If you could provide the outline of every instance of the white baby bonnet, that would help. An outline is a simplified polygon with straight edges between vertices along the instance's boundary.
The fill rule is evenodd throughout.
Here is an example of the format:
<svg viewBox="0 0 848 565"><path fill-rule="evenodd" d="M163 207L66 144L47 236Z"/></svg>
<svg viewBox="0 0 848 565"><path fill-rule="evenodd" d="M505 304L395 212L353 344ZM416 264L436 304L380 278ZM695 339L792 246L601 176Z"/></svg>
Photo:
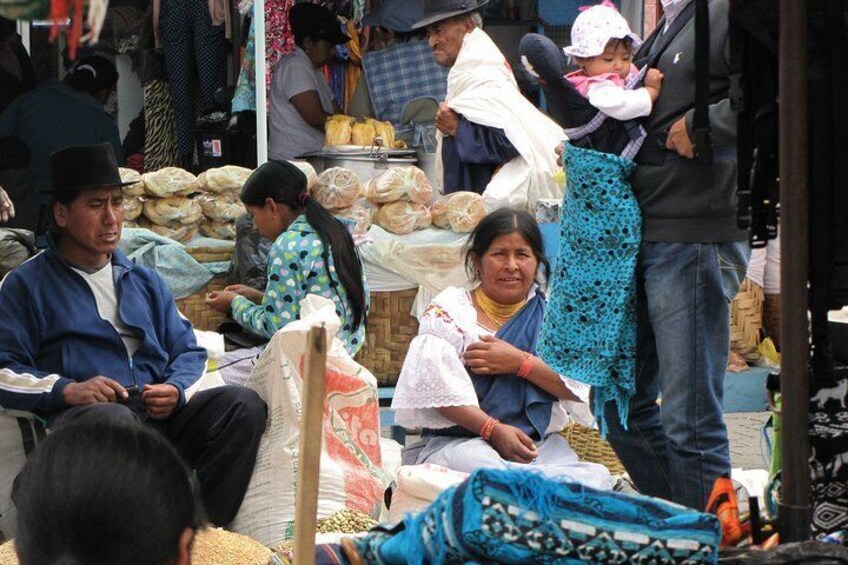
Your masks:
<svg viewBox="0 0 848 565"><path fill-rule="evenodd" d="M568 56L585 58L598 56L602 54L608 42L612 39L623 39L627 37L631 38L633 42L632 48L634 52L638 49L642 42L638 36L630 30L628 23L615 8L605 5L595 5L580 13L575 20L571 30L571 45L563 49Z"/></svg>

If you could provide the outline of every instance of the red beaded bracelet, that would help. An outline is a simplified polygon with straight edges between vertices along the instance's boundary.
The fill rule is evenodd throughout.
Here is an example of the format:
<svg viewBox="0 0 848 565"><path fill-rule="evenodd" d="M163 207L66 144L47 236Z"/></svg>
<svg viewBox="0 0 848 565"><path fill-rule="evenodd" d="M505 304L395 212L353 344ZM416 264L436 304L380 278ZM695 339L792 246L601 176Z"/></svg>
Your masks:
<svg viewBox="0 0 848 565"><path fill-rule="evenodd" d="M534 362L534 356L527 352L523 352L523 359L521 365L516 374L521 378L525 378L529 375L533 368Z"/></svg>
<svg viewBox="0 0 848 565"><path fill-rule="evenodd" d="M484 423L481 427L480 432L480 437L486 441L489 441L490 438L495 426L499 421L493 417L489 417Z"/></svg>

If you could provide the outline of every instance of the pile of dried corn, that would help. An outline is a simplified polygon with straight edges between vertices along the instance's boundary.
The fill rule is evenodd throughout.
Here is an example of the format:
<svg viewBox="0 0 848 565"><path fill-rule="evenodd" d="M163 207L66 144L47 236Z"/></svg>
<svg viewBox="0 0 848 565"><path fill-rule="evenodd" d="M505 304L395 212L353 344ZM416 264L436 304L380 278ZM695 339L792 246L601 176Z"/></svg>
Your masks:
<svg viewBox="0 0 848 565"><path fill-rule="evenodd" d="M272 552L260 543L246 536L217 528L210 528L197 532L192 549L192 563L196 565L230 565L234 564L247 565L266 565L271 562Z"/></svg>

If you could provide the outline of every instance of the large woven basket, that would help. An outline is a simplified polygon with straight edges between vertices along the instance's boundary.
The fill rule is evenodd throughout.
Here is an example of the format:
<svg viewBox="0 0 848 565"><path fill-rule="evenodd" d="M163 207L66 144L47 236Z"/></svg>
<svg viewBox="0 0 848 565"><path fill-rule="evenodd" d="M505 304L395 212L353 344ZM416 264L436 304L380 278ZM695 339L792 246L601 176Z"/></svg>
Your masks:
<svg viewBox="0 0 848 565"><path fill-rule="evenodd" d="M193 294L176 301L177 308L193 325L197 330L214 331L222 323L228 320L227 316L216 311L206 305L204 301L207 293L218 290L222 290L226 285L226 277L222 275L212 279L202 288Z"/></svg>
<svg viewBox="0 0 848 565"><path fill-rule="evenodd" d="M730 334L731 350L739 354L747 361L756 361L760 356L758 348L761 338L761 332L763 325L762 317L764 296L762 288L749 278L746 277L741 284L739 292L731 304L731 311Z"/></svg>
<svg viewBox="0 0 848 565"><path fill-rule="evenodd" d="M608 469L611 475L619 475L624 473L625 469L617 457L610 444L600 436L599 432L593 428L588 427L572 421L561 432L577 455L580 460L603 465Z"/></svg>
<svg viewBox="0 0 848 565"><path fill-rule="evenodd" d="M410 343L418 332L418 320L410 314L418 289L401 291L389 292L371 292L370 297L371 303L366 328L366 342L356 357L356 361L372 372L381 386L395 386Z"/></svg>

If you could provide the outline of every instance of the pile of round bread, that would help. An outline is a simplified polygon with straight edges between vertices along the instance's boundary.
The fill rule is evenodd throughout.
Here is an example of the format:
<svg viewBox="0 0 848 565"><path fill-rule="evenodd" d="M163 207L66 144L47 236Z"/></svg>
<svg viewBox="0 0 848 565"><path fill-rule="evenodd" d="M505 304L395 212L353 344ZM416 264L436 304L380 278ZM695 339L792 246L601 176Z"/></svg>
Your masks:
<svg viewBox="0 0 848 565"><path fill-rule="evenodd" d="M120 169L123 182L137 182L124 188L125 227L143 227L163 236L185 243L197 235L218 239L229 240L235 239L235 220L246 212L239 198L241 188L252 171L246 168L228 165L223 167L210 169L196 177L191 173L177 167L168 167L141 175L130 169Z"/></svg>
<svg viewBox="0 0 848 565"><path fill-rule="evenodd" d="M477 193L461 192L438 198L433 202L434 191L424 172L416 166L390 168L378 176L369 180L364 186L354 172L338 167L331 168L316 176L314 182L310 182L309 189L314 198L337 217L350 220L354 223L353 233L366 233L373 222L389 232L402 235L434 225L457 232L465 233L473 230L486 213L482 199Z"/></svg>

